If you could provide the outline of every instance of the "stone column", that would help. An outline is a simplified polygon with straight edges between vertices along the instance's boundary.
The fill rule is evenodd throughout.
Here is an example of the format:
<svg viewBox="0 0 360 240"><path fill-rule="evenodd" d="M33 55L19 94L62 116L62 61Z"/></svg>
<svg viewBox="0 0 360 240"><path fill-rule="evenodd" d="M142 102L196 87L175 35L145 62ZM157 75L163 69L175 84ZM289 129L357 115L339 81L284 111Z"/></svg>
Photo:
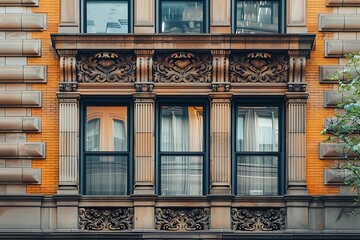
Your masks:
<svg viewBox="0 0 360 240"><path fill-rule="evenodd" d="M307 194L306 175L306 106L308 94L306 90L305 74L306 58L303 52L299 51L289 51L290 59L290 73L288 85L288 92L286 92L287 102L287 149L288 187L287 194Z"/></svg>
<svg viewBox="0 0 360 240"><path fill-rule="evenodd" d="M155 194L154 179L154 121L155 113L154 106L155 94L151 92L153 88L152 75L152 58L153 50L136 50L137 60L137 73L135 86L137 92L133 94L135 103L134 118L134 151L135 173L135 185L134 194Z"/></svg>
<svg viewBox="0 0 360 240"><path fill-rule="evenodd" d="M231 106L230 101L233 93L229 92L230 84L228 80L229 52L224 50L212 50L213 58L213 77L212 88L213 92L209 94L211 99L210 116L210 179L211 183L210 190L210 194L231 194L231 153L230 149L231 145Z"/></svg>
<svg viewBox="0 0 360 240"><path fill-rule="evenodd" d="M58 194L78 194L78 179L79 171L78 166L79 152L78 148L79 144L79 99L80 95L77 91L76 73L76 51L60 51L60 71L61 71L59 87L60 92L57 93L59 104L59 173Z"/></svg>

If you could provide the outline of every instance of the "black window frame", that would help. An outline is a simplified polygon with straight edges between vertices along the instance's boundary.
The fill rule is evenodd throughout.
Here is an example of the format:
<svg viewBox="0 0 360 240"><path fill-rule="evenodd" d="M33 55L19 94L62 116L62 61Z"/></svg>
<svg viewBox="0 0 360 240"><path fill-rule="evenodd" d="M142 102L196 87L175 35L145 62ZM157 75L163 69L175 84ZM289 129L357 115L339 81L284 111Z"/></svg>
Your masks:
<svg viewBox="0 0 360 240"><path fill-rule="evenodd" d="M79 130L80 134L80 159L79 163L80 175L79 192L84 195L93 196L92 194L86 194L86 182L85 178L86 174L85 169L85 157L88 156L127 156L127 191L126 195L101 195L104 196L126 196L132 194L133 190L134 178L134 160L133 156L134 122L134 108L133 99L130 97L106 96L82 96L80 103L80 126ZM86 116L87 118L86 108L90 106L127 106L127 123L128 121L127 130L127 151L85 151L86 140Z"/></svg>
<svg viewBox="0 0 360 240"><path fill-rule="evenodd" d="M156 0L156 12L155 31L156 33L167 34L172 34L170 33L165 33L161 32L161 27L162 5L162 1L166 1L183 2L199 1L203 1L203 32L199 33L174 33L177 34L204 34L209 33L210 25L210 0Z"/></svg>
<svg viewBox="0 0 360 240"><path fill-rule="evenodd" d="M106 34L122 34L133 33L134 25L134 9L133 0L105 0L108 2L128 2L128 32L126 33L103 33ZM87 3L90 2L104 2L101 0L82 0L81 9L81 17L80 32L85 33L87 33ZM95 33L89 33L92 34L97 34Z"/></svg>
<svg viewBox="0 0 360 240"><path fill-rule="evenodd" d="M270 1L274 1L279 3L279 7L278 26L278 32L276 33L268 33L271 34L285 34L286 32L286 0L267 0ZM245 0L232 0L232 33L237 34L243 34L241 33L236 33L237 25L237 20L236 22L237 16L237 2L240 1L247 1ZM253 34L268 34L266 33L250 33ZM247 0L250 1L262 1L260 0Z"/></svg>
<svg viewBox="0 0 360 240"><path fill-rule="evenodd" d="M232 129L232 142L231 146L232 150L232 173L231 171L232 179L232 193L237 196L247 196L256 197L257 195L241 195L237 193L237 157L242 155L243 156L278 156L278 191L276 196L284 195L286 192L286 156L285 158L286 150L286 120L285 122L286 114L286 102L283 96L255 97L257 96L243 96L234 98L233 102L231 123ZM278 152L264 151L236 151L237 125L237 115L239 106L244 107L278 107L278 127L279 131L278 138ZM260 196L270 196L268 195L258 195Z"/></svg>
<svg viewBox="0 0 360 240"><path fill-rule="evenodd" d="M192 195L161 195L161 156L167 155L170 156L196 156L203 155L203 174L202 183L203 195L194 195L197 196L203 196L209 194L209 183L210 155L210 113L209 115L210 106L208 98L199 97L201 98L194 97L192 98L184 97L180 98L168 97L159 97L156 99L155 118L155 161L155 173L156 177L155 192L160 196L170 197L173 196L179 197L183 197L194 196ZM179 152L181 151L173 152L161 152L160 149L161 137L160 139L161 127L160 121L161 117L161 106L203 106L203 152Z"/></svg>

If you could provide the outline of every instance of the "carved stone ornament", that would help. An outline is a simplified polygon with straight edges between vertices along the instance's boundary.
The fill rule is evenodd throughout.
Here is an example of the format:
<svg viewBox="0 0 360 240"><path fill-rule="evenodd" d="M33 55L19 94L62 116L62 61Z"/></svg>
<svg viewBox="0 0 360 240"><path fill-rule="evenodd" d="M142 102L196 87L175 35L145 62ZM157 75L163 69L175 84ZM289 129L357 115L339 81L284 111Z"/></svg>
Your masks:
<svg viewBox="0 0 360 240"><path fill-rule="evenodd" d="M289 71L289 57L284 54L280 55L272 55L268 53L260 52L254 52L247 54L235 54L231 55L230 64L230 82L249 83L284 83L288 81Z"/></svg>
<svg viewBox="0 0 360 240"><path fill-rule="evenodd" d="M177 52L170 54L158 54L154 56L153 69L154 67L154 82L158 82L169 83L173 82L178 83L183 82L187 83L191 82L204 83L208 83L212 81L212 58L211 54L196 53L186 52Z"/></svg>
<svg viewBox="0 0 360 240"><path fill-rule="evenodd" d="M230 87L230 83L222 82L224 83L212 83L212 91L215 92L229 92L231 85Z"/></svg>
<svg viewBox="0 0 360 240"><path fill-rule="evenodd" d="M92 55L90 54L84 54L80 55L80 61L77 61L77 68L78 82L88 82L92 83L97 82L111 82L109 83L118 82L135 82L136 70L136 60L134 54L122 54L122 55L112 52L100 52Z"/></svg>
<svg viewBox="0 0 360 240"><path fill-rule="evenodd" d="M285 214L285 209L276 208L266 209L258 210L260 209L244 209L234 208L231 210L232 226L233 231L274 231L285 230L286 222Z"/></svg>
<svg viewBox="0 0 360 240"><path fill-rule="evenodd" d="M59 85L59 91L62 92L76 92L77 90L78 85L77 82L60 82Z"/></svg>
<svg viewBox="0 0 360 240"><path fill-rule="evenodd" d="M190 231L207 230L209 229L210 209L208 208L171 208L173 209L167 208L156 208L155 212L156 222L156 230L179 231Z"/></svg>
<svg viewBox="0 0 360 240"><path fill-rule="evenodd" d="M139 82L135 83L136 92L152 92L154 85L152 82Z"/></svg>
<svg viewBox="0 0 360 240"><path fill-rule="evenodd" d="M288 91L291 92L306 92L306 84L302 83L288 83Z"/></svg>
<svg viewBox="0 0 360 240"><path fill-rule="evenodd" d="M108 230L115 231L128 230L132 230L133 226L133 222L134 214L133 208L79 208L79 230L90 230L99 231Z"/></svg>

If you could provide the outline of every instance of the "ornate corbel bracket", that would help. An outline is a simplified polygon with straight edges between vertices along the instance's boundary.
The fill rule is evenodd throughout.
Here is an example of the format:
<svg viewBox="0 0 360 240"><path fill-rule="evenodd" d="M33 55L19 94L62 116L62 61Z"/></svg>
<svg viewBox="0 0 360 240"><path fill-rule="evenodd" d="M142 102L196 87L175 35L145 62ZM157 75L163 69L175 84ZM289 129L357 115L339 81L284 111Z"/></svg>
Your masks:
<svg viewBox="0 0 360 240"><path fill-rule="evenodd" d="M229 82L229 56L231 51L229 50L211 50L211 51L213 58L213 82Z"/></svg>
<svg viewBox="0 0 360 240"><path fill-rule="evenodd" d="M58 50L58 54L60 55L60 82L76 82L76 56L78 52L77 50Z"/></svg>
<svg viewBox="0 0 360 240"><path fill-rule="evenodd" d="M153 62L152 57L153 59L154 50L135 50L136 58L136 81L139 82L152 82L152 68Z"/></svg>
<svg viewBox="0 0 360 240"><path fill-rule="evenodd" d="M154 83L150 82L136 82L135 84L136 92L152 92L154 85Z"/></svg>
<svg viewBox="0 0 360 240"><path fill-rule="evenodd" d="M294 50L290 50L289 52L288 50L289 58L290 71L289 74L289 83L304 84L306 81L305 77L306 61L306 57L308 53L307 51L303 51L299 50L298 51Z"/></svg>
<svg viewBox="0 0 360 240"><path fill-rule="evenodd" d="M231 87L230 83L228 82L213 82L212 84L211 82L212 91L215 92L229 92L229 91Z"/></svg>

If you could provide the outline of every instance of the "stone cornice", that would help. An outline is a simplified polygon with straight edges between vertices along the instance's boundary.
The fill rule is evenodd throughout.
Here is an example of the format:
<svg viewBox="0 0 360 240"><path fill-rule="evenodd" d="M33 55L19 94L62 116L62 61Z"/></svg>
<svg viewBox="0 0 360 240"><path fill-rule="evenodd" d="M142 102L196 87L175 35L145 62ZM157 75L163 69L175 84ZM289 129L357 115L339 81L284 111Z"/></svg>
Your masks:
<svg viewBox="0 0 360 240"><path fill-rule="evenodd" d="M315 34L268 34L264 35L260 34L210 34L186 35L144 34L109 35L101 34L52 34L51 37L52 44L57 54L61 56L61 50L99 50L103 49L110 50L127 50L131 49L136 50L140 49L147 50L153 49L158 50L178 49L199 50L272 50L276 51L283 50L300 50L305 51L308 58L314 45Z"/></svg>

